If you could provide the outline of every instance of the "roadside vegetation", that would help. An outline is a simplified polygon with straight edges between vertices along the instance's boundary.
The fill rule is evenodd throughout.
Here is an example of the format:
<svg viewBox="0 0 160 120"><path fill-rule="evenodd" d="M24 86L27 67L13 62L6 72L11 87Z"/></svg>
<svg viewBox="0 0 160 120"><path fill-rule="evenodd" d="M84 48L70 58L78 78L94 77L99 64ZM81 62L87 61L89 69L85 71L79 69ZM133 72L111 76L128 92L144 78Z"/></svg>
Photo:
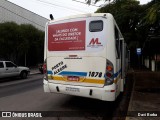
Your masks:
<svg viewBox="0 0 160 120"><path fill-rule="evenodd" d="M44 32L37 29L33 26L28 24L23 24L19 25L13 22L8 22L4 23L0 23L0 60L9 60L14 62L19 65L28 66L34 66L38 64L36 63L42 63L43 61L44 36Z"/></svg>
<svg viewBox="0 0 160 120"><path fill-rule="evenodd" d="M160 2L157 0L153 0L149 3L144 5L140 5L138 0L113 0L113 2L111 2L107 5L101 8L96 11L98 13L112 13L121 31L125 38L125 39L129 45L130 48L135 47L141 47L151 31L153 29L152 34L158 32L157 29L158 31L160 27L159 22L160 24ZM100 0L96 0L98 1Z"/></svg>
<svg viewBox="0 0 160 120"><path fill-rule="evenodd" d="M143 56L150 56L150 60L156 53L156 55L160 54L160 50L158 44L160 44L160 41L157 40L160 39L160 1L158 0L153 0L147 4L141 5L140 6L140 2L136 0L86 0L88 4L97 3L95 2L104 1L108 1L108 4L103 7L100 8L95 12L100 13L112 13L119 27L130 50L131 56L131 60L137 64L137 61L134 59L137 58L136 53L136 48L143 48L141 49L145 51L143 51ZM145 46L146 48L147 49L143 49Z"/></svg>

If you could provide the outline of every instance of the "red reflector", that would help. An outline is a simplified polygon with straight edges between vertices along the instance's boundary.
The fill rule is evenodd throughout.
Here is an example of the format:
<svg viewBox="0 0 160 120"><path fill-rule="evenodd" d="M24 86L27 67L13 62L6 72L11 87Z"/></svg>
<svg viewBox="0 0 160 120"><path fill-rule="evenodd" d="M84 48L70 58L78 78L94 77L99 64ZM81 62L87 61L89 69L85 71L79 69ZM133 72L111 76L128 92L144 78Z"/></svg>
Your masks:
<svg viewBox="0 0 160 120"><path fill-rule="evenodd" d="M112 78L112 74L110 73L106 73L106 76L110 78L111 76Z"/></svg>
<svg viewBox="0 0 160 120"><path fill-rule="evenodd" d="M115 92L115 90L111 90L110 92Z"/></svg>
<svg viewBox="0 0 160 120"><path fill-rule="evenodd" d="M47 71L47 67L45 63L43 65L43 73L46 73Z"/></svg>

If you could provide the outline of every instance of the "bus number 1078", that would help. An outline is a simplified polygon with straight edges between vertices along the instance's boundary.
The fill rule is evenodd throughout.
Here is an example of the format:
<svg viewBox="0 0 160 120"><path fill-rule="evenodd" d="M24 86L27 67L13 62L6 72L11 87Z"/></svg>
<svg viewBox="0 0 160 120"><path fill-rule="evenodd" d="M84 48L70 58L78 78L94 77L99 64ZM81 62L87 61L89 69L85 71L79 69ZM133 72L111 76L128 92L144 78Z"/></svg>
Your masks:
<svg viewBox="0 0 160 120"><path fill-rule="evenodd" d="M102 77L102 72L91 72L90 70L89 75L89 77L100 77L98 78Z"/></svg>

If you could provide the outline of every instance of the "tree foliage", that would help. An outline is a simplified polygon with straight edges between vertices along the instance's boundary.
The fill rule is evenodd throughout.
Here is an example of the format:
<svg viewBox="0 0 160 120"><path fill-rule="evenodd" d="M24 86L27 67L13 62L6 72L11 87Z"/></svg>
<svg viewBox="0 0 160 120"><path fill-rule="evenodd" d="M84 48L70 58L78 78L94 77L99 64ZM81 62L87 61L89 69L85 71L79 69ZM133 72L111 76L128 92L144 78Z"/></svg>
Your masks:
<svg viewBox="0 0 160 120"><path fill-rule="evenodd" d="M96 12L101 13L109 13L113 14L114 17L124 37L125 41L126 41L131 52L131 61L136 63L135 58L137 57L136 54L136 48L139 47L143 49L143 55L146 56L153 56L158 53L160 53L160 50L158 46L160 42L159 40L160 36L160 1L158 0L153 0L150 2L146 4L142 5L139 4L139 1L135 0L91 0L87 0L87 3L90 4L94 2L103 1L110 1L109 4L107 4L96 11Z"/></svg>
<svg viewBox="0 0 160 120"><path fill-rule="evenodd" d="M144 19L146 23L146 24L150 24L151 25L155 24L160 21L160 1L156 0L152 0L151 2L147 4L146 9L146 16L145 14Z"/></svg>
<svg viewBox="0 0 160 120"><path fill-rule="evenodd" d="M156 0L153 0L147 4L143 5L140 5L138 0L112 0L113 1L103 7L97 10L96 12L101 13L112 13L124 37L130 48L142 47L149 34L151 29L154 30L152 33L155 33L159 31L160 27L160 1ZM107 1L111 1L111 0L86 0L89 5L92 2Z"/></svg>
<svg viewBox="0 0 160 120"><path fill-rule="evenodd" d="M0 59L9 60L13 61L18 64L23 65L24 65L25 57L26 55L27 64L28 66L35 65L39 62L42 62L43 60L43 48L44 42L43 44L44 38L44 32L41 31L35 28L34 26L26 24L19 25L13 22L8 22L4 23L1 23L0 26Z"/></svg>
<svg viewBox="0 0 160 120"><path fill-rule="evenodd" d="M114 17L117 23L120 28L121 31L124 36L126 41L129 45L131 47L136 44L139 45L137 41L141 40L141 38L137 31L137 27L140 20L140 13L144 10L139 6L139 2L135 0L116 0L112 2L104 7L97 10L97 12L102 12L107 13L105 12L113 14ZM131 45L130 42L130 41L133 41Z"/></svg>

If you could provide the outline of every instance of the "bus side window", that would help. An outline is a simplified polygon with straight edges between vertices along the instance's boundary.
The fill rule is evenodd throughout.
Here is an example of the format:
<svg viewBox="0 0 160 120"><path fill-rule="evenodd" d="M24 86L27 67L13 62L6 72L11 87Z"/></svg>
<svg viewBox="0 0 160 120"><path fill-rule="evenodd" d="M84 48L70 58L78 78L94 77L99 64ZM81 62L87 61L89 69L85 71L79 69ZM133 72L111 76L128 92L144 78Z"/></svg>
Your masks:
<svg viewBox="0 0 160 120"><path fill-rule="evenodd" d="M115 25L115 35L116 47L117 59L121 58L120 57L120 46L119 33L117 28L116 27Z"/></svg>

